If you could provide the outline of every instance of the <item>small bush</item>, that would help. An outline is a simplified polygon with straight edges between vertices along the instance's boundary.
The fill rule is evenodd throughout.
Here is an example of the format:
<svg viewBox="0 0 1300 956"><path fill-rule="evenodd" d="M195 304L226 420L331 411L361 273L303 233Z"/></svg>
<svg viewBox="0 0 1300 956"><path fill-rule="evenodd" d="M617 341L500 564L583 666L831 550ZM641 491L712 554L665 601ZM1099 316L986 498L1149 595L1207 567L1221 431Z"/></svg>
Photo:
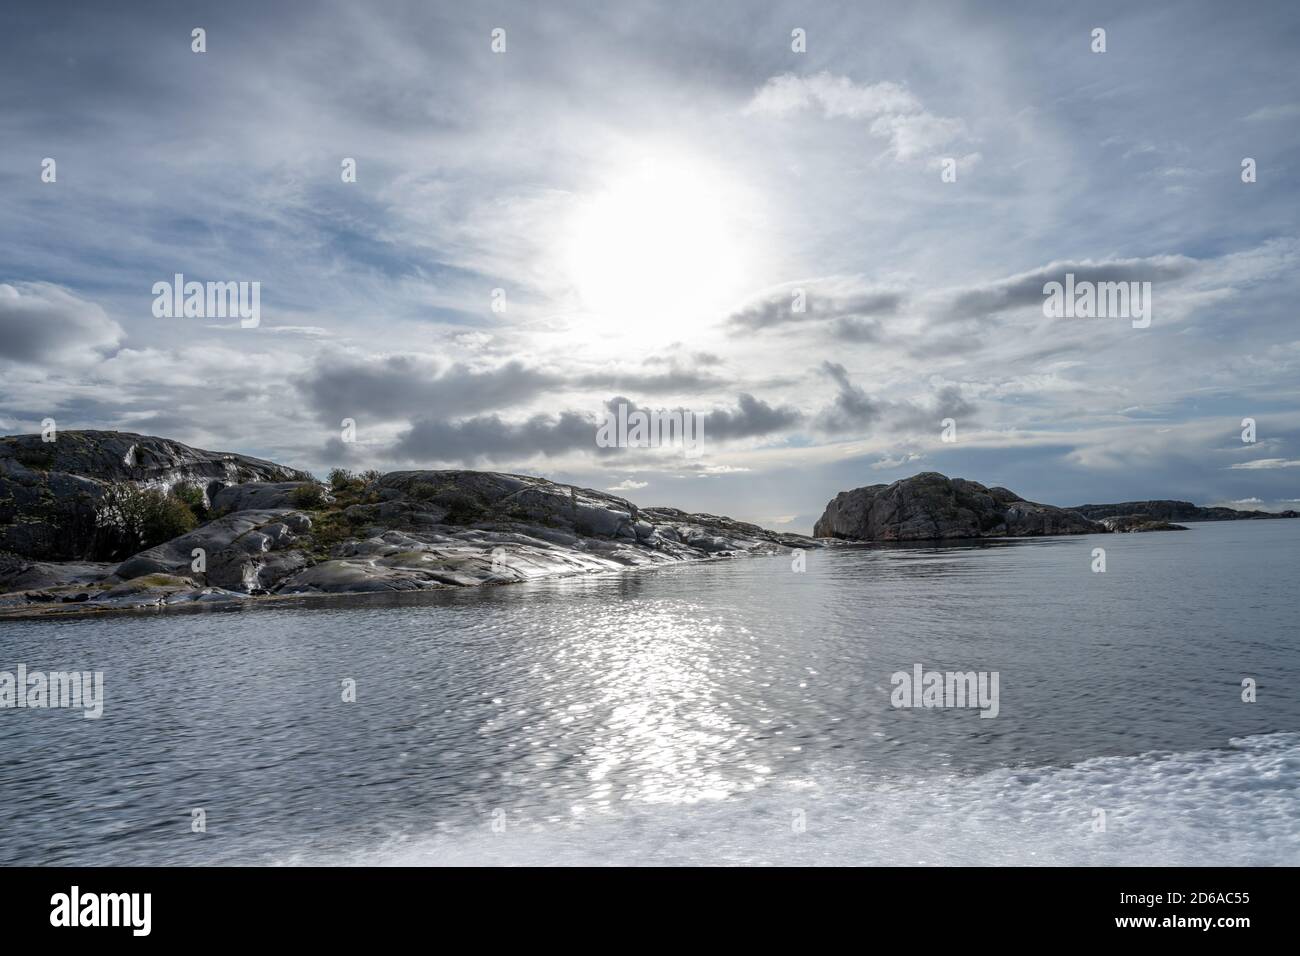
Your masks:
<svg viewBox="0 0 1300 956"><path fill-rule="evenodd" d="M351 523L341 512L329 511L313 521L313 525L310 533L312 541L312 553L319 561L329 557L333 546L353 538L353 529Z"/></svg>
<svg viewBox="0 0 1300 956"><path fill-rule="evenodd" d="M54 465L54 453L52 448L37 446L22 446L15 453L15 458L22 464L29 469L37 471L49 471Z"/></svg>
<svg viewBox="0 0 1300 956"><path fill-rule="evenodd" d="M369 469L361 474L361 480L365 482L367 485L377 481L382 477L382 473L374 469Z"/></svg>
<svg viewBox="0 0 1300 956"><path fill-rule="evenodd" d="M290 500L294 507L305 509L317 509L323 506L325 502L323 491L319 485L313 483L304 485L294 489L290 495Z"/></svg>
<svg viewBox="0 0 1300 956"><path fill-rule="evenodd" d="M480 520L486 516L486 510L476 497L459 489L453 489L439 494L439 504L447 509L446 521L453 524L467 524Z"/></svg>
<svg viewBox="0 0 1300 956"><path fill-rule="evenodd" d="M171 495L185 504L199 521L206 521L208 517L208 509L206 501L206 496L202 488L195 484L186 482L182 482L174 486L171 490Z"/></svg>
<svg viewBox="0 0 1300 956"><path fill-rule="evenodd" d="M152 488L142 488L130 483L118 483L108 487L96 503L94 556L98 561L120 560L184 534L197 526L198 521L188 505L179 498Z"/></svg>
<svg viewBox="0 0 1300 956"><path fill-rule="evenodd" d="M344 491L358 481L357 477L354 473L347 469L341 468L333 468L328 474L328 481L331 487L335 491Z"/></svg>
<svg viewBox="0 0 1300 956"><path fill-rule="evenodd" d="M427 482L417 482L410 487L408 493L411 498L422 501L429 501L435 498L438 494L438 490L436 486Z"/></svg>

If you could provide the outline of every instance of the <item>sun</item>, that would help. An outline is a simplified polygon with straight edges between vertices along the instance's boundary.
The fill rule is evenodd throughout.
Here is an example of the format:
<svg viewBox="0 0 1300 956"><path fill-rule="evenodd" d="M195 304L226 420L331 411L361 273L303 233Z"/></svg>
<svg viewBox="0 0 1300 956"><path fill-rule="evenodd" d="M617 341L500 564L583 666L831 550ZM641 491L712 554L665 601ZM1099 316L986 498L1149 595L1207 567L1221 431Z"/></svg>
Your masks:
<svg viewBox="0 0 1300 956"><path fill-rule="evenodd" d="M723 316L740 295L746 244L736 211L737 193L728 178L704 163L667 155L639 159L577 202L564 249L565 266L582 310L591 321L593 329L616 335L651 336L678 339Z"/></svg>

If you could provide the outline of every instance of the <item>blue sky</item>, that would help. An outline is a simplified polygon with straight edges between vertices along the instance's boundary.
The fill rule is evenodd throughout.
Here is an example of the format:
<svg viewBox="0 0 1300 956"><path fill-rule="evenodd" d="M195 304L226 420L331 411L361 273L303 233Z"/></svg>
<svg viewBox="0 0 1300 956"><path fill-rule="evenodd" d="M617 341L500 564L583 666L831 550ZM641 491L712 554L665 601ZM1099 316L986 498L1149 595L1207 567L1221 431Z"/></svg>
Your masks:
<svg viewBox="0 0 1300 956"><path fill-rule="evenodd" d="M302 467L480 467L540 474L659 503L807 531L834 492L934 469L1058 504L1164 497L1282 509L1300 498L1300 338L1297 319L1300 9L1290 3L1055 4L474 4L76 4L8 5L0 15L0 418L5 433L36 431L47 416L66 428L120 428L274 458ZM705 452L595 448L594 420L617 398L642 406L705 413ZM1152 324L1141 330L1123 318L1045 318L1041 284L1069 272L1152 282ZM179 272L193 281L260 281L262 322L154 317L152 285ZM1241 442L1242 418L1256 418L1258 442ZM342 418L356 420L356 443L340 442ZM341 181L342 159L356 159L357 182ZM207 52L191 52L193 28L206 30ZM1256 160L1257 182L1241 182L1244 157ZM941 442L942 419L955 420L957 441ZM1106 52L1091 51L1093 28L1106 30ZM45 157L57 161L56 182L40 179ZM806 31L806 53L791 50L793 29ZM505 29L505 52L490 49L493 29ZM802 314L788 308L797 289L810 305Z"/></svg>

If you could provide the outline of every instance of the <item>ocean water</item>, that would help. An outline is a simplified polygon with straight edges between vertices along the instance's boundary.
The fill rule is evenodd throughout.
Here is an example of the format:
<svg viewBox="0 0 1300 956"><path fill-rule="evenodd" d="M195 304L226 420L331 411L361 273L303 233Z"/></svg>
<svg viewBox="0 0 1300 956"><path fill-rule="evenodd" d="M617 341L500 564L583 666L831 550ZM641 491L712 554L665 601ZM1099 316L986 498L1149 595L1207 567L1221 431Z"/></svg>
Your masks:
<svg viewBox="0 0 1300 956"><path fill-rule="evenodd" d="M1061 538L902 548L853 547L809 553L805 573L793 572L789 558L740 558L660 569L430 594L283 602L236 609L58 621L0 622L0 670L103 670L106 708L98 721L67 710L0 710L0 864L249 864L1300 864L1300 606L1296 594L1300 521L1194 524L1188 532ZM918 664L932 670L998 672L998 716L988 719L972 708L893 708L890 676ZM1092 573L1092 548L1106 548L1106 573ZM1245 677L1257 681L1257 701L1242 702ZM356 681L356 702L344 702L343 681ZM202 809L207 832L193 832L194 810Z"/></svg>

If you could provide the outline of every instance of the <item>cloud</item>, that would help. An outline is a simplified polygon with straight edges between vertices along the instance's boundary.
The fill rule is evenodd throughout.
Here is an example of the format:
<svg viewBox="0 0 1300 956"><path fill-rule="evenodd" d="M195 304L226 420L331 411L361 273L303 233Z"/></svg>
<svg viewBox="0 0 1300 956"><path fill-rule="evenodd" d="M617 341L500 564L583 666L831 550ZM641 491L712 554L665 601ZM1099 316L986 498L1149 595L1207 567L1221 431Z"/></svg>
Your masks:
<svg viewBox="0 0 1300 956"><path fill-rule="evenodd" d="M1269 121L1294 118L1300 115L1300 104L1290 103L1265 107L1255 110L1246 117L1246 121Z"/></svg>
<svg viewBox="0 0 1300 956"><path fill-rule="evenodd" d="M608 486L606 490L616 492L625 492L638 490L648 486L648 482L627 479L615 485Z"/></svg>
<svg viewBox="0 0 1300 956"><path fill-rule="evenodd" d="M667 371L650 373L618 371L577 375L572 379L578 386L603 389L618 389L630 391L652 393L678 393L715 387L725 383L717 377L697 370L675 365Z"/></svg>
<svg viewBox="0 0 1300 956"><path fill-rule="evenodd" d="M415 421L401 434L388 452L396 459L409 462L459 462L472 465L487 462L521 461L538 456L554 457L572 453L606 456L643 450L597 447L596 436L599 421L596 415L568 409L556 415L539 414L514 423L497 414L481 415L458 421L427 417ZM774 407L748 394L740 394L735 407L703 412L703 442L725 442L765 436L797 425L802 415L789 406ZM653 410L618 395L604 403L609 411L626 404L628 412Z"/></svg>
<svg viewBox="0 0 1300 956"><path fill-rule="evenodd" d="M886 341L886 319L913 316L923 321L980 320L1019 309L1040 309L1044 300L1043 286L1050 281L1062 282L1068 272L1076 281L1173 283L1199 274L1215 286L1209 290L1183 292L1184 306L1210 305L1225 296L1232 287L1253 282L1290 252L1287 243L1268 243L1250 252L1213 260L1200 260L1177 254L1129 258L1056 260L1030 270L981 282L929 290L902 283L875 284L863 276L834 276L788 282L766 290L731 313L725 322L734 336L756 331L816 327L833 340L853 343ZM976 328L968 328L962 335L976 335ZM804 310L795 311L801 301Z"/></svg>
<svg viewBox="0 0 1300 956"><path fill-rule="evenodd" d="M335 422L345 417L371 416L386 421L408 421L434 414L443 419L505 407L524 402L564 382L562 378L514 359L493 367L457 363L445 365L426 355L355 356L351 354L327 356L296 381L305 399L321 421Z"/></svg>
<svg viewBox="0 0 1300 956"><path fill-rule="evenodd" d="M845 117L852 118L876 117L882 114L919 113L922 109L921 103L905 86L890 82L862 85L856 84L847 77L822 72L811 76L788 74L772 77L758 90L746 108L746 113L778 116L819 107L827 118Z"/></svg>
<svg viewBox="0 0 1300 956"><path fill-rule="evenodd" d="M898 161L915 159L967 136L966 124L960 119L938 116L925 111L922 102L902 84L886 81L873 84L858 84L846 77L822 72L811 76L788 74L771 77L755 93L744 110L745 114L782 117L801 112L818 110L827 119L844 118L870 120L869 130L874 135L888 141L891 154Z"/></svg>
<svg viewBox="0 0 1300 956"><path fill-rule="evenodd" d="M474 465L484 462L501 462L531 458L540 455L551 457L582 449L595 450L596 421L594 417L567 410L557 416L537 415L514 424L495 414L479 416L458 422L432 418L418 419L400 436L392 449L393 457L402 461L421 463L456 462Z"/></svg>
<svg viewBox="0 0 1300 956"><path fill-rule="evenodd" d="M1073 273L1076 282L1088 281L1095 282L1167 281L1189 276L1202 266L1199 261L1182 255L1162 255L1145 258L1058 260L1036 269L986 283L971 285L947 291L942 297L947 300L943 310L949 317L960 318L983 316L1031 306L1040 308L1044 299L1043 286L1050 281L1063 281L1066 273Z"/></svg>
<svg viewBox="0 0 1300 956"><path fill-rule="evenodd" d="M550 391L562 388L619 389L647 393L684 393L722 385L721 378L677 363L662 371L617 370L583 373L545 369L514 359L495 365L457 362L448 365L426 355L365 356L350 354L327 354L295 381L304 398L321 421L335 423L345 417L367 416L384 421L408 421L433 417L442 420L520 406Z"/></svg>
<svg viewBox="0 0 1300 956"><path fill-rule="evenodd" d="M1229 466L1231 470L1269 470L1296 467L1300 467L1300 460L1289 460L1278 458L1269 458L1265 459L1258 459L1246 462L1236 463Z"/></svg>
<svg viewBox="0 0 1300 956"><path fill-rule="evenodd" d="M903 293L897 289L857 287L853 280L836 277L783 284L747 303L728 317L727 323L736 330L752 331L786 325L831 321L842 323L840 327L858 331L872 325L867 321L870 317L895 314L903 301Z"/></svg>
<svg viewBox="0 0 1300 956"><path fill-rule="evenodd" d="M842 364L824 361L821 369L836 382L838 389L831 405L821 411L814 422L821 431L837 434L874 424L880 418L884 405L870 398L864 390L850 381L847 371Z"/></svg>
<svg viewBox="0 0 1300 956"><path fill-rule="evenodd" d="M703 440L725 442L764 437L787 430L801 423L803 416L799 410L789 405L774 406L748 393L739 393L735 407L706 410L698 408L672 409L701 415ZM608 409L615 410L621 405L626 405L629 416L634 411L650 412L658 410L621 396L615 396L606 403Z"/></svg>
<svg viewBox="0 0 1300 956"><path fill-rule="evenodd" d="M832 337L841 341L854 343L873 342L878 342L882 340L882 325L875 320L856 317L844 317L833 321L830 326Z"/></svg>
<svg viewBox="0 0 1300 956"><path fill-rule="evenodd" d="M0 358L18 362L81 365L97 362L118 346L124 335L123 329L107 316L103 308L53 284L43 283L0 284Z"/></svg>
<svg viewBox="0 0 1300 956"><path fill-rule="evenodd" d="M765 436L791 428L799 423L803 416L798 410L790 406L775 407L747 393L738 395L738 405L733 409L716 409L706 414L704 421L704 436L706 441L718 440L724 441Z"/></svg>
<svg viewBox="0 0 1300 956"><path fill-rule="evenodd" d="M839 363L824 361L820 368L837 385L837 392L832 401L815 416L813 425L821 431L838 438L856 437L855 433L873 425L892 431L937 426L941 417L970 417L975 410L956 385L946 385L935 392L933 402L925 405L910 401L888 401L870 396L866 391L852 382L845 367Z"/></svg>
<svg viewBox="0 0 1300 956"><path fill-rule="evenodd" d="M913 115L893 115L877 117L870 126L872 134L889 139L894 157L901 161L911 160L932 153L951 142L966 137L965 124L960 120L921 113ZM968 165L973 163L975 154L966 157Z"/></svg>
<svg viewBox="0 0 1300 956"><path fill-rule="evenodd" d="M897 468L915 461L921 460L925 458L924 454L916 453L905 453L892 458L888 457L882 458L872 463L869 467L873 470L887 470Z"/></svg>

